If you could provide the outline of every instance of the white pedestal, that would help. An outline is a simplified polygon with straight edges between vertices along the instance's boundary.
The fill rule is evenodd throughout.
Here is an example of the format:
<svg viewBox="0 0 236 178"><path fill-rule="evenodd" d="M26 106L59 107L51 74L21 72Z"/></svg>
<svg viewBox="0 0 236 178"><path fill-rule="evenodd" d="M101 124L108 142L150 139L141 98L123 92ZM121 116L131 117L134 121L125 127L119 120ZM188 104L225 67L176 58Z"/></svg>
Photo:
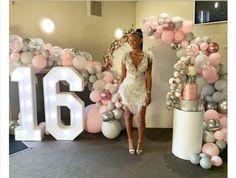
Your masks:
<svg viewBox="0 0 236 178"><path fill-rule="evenodd" d="M176 109L174 111L173 130L172 151L173 154L178 157L182 159L189 160L189 156L193 153L200 153L201 151L203 132L203 127L202 125L203 121L203 117L204 111L196 112L189 112Z"/></svg>

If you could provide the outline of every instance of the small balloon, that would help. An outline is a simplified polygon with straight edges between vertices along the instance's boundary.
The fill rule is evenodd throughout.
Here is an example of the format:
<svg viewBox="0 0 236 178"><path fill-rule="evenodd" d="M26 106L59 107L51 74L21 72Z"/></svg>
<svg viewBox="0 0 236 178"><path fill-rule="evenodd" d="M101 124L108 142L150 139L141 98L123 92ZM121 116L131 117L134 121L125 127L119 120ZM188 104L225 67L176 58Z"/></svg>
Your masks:
<svg viewBox="0 0 236 178"><path fill-rule="evenodd" d="M222 101L218 103L218 111L221 113L227 114L227 100L222 100Z"/></svg>
<svg viewBox="0 0 236 178"><path fill-rule="evenodd" d="M102 115L102 119L105 123L106 122L110 121L114 119L114 115L112 111L107 111L103 113Z"/></svg>
<svg viewBox="0 0 236 178"><path fill-rule="evenodd" d="M190 157L190 162L194 164L199 164L200 162L200 156L199 155L194 153L195 154L191 154Z"/></svg>
<svg viewBox="0 0 236 178"><path fill-rule="evenodd" d="M218 43L214 42L212 42L208 45L208 49L207 50L211 53L215 53L219 50L219 46Z"/></svg>
<svg viewBox="0 0 236 178"><path fill-rule="evenodd" d="M112 111L114 115L115 119L116 119L118 120L122 118L123 114L123 110L118 108L117 108Z"/></svg>
<svg viewBox="0 0 236 178"><path fill-rule="evenodd" d="M212 164L209 158L202 158L200 161L200 166L205 169L210 169L212 166Z"/></svg>

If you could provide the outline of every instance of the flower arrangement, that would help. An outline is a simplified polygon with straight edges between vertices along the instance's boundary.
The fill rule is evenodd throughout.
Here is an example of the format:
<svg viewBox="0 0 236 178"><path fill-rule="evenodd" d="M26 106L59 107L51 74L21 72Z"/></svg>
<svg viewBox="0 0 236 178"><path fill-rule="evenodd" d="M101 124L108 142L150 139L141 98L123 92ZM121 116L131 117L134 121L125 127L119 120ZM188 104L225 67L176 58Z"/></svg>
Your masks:
<svg viewBox="0 0 236 178"><path fill-rule="evenodd" d="M112 56L115 50L116 50L120 47L129 40L128 39L129 34L130 34L135 31L134 25L132 25L132 26L129 30L125 32L123 36L119 39L113 40L110 45L110 46L107 50L103 57L105 62L105 65L103 66L103 70L109 70L112 66Z"/></svg>

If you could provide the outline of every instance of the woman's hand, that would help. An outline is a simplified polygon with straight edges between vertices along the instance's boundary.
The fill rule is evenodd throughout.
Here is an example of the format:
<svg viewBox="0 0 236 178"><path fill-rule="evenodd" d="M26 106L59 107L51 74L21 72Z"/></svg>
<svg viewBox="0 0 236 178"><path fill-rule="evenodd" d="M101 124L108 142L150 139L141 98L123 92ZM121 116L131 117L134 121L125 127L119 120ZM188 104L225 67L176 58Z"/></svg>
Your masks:
<svg viewBox="0 0 236 178"><path fill-rule="evenodd" d="M151 102L151 93L147 93L147 97L145 98L146 104L147 107Z"/></svg>

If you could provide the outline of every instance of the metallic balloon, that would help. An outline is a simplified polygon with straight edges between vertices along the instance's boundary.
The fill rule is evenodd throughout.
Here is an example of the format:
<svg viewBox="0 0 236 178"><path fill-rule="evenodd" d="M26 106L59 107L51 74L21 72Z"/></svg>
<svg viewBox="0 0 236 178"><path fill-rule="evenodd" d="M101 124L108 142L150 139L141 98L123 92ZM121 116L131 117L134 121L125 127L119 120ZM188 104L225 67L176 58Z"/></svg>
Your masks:
<svg viewBox="0 0 236 178"><path fill-rule="evenodd" d="M203 138L205 142L210 143L217 141L216 140L214 136L214 133L211 131L204 131Z"/></svg>
<svg viewBox="0 0 236 178"><path fill-rule="evenodd" d="M85 78L83 79L88 80L89 76L89 74L87 70L86 69L82 69L78 72Z"/></svg>
<svg viewBox="0 0 236 178"><path fill-rule="evenodd" d="M180 44L172 43L171 42L170 47L175 50L176 50L180 49L181 45Z"/></svg>
<svg viewBox="0 0 236 178"><path fill-rule="evenodd" d="M122 118L123 114L123 110L119 108L117 108L112 111L116 120L117 118L118 120Z"/></svg>
<svg viewBox="0 0 236 178"><path fill-rule="evenodd" d="M225 142L221 140L217 140L216 143L216 145L220 148L218 149L222 150L226 147L226 143Z"/></svg>
<svg viewBox="0 0 236 178"><path fill-rule="evenodd" d="M221 129L221 125L219 120L215 119L210 119L206 121L206 124L207 130L211 131L215 131Z"/></svg>
<svg viewBox="0 0 236 178"><path fill-rule="evenodd" d="M102 119L105 123L106 122L110 121L114 119L114 115L112 111L107 111L103 113L102 115Z"/></svg>
<svg viewBox="0 0 236 178"><path fill-rule="evenodd" d="M206 105L206 110L213 109L213 110L217 110L217 104L214 102L208 102Z"/></svg>
<svg viewBox="0 0 236 178"><path fill-rule="evenodd" d="M12 121L10 121L9 126L9 133L11 134L15 134L15 129L18 125L16 122Z"/></svg>
<svg viewBox="0 0 236 178"><path fill-rule="evenodd" d="M225 114L227 114L227 100L222 100L222 101L218 103L218 112Z"/></svg>
<svg viewBox="0 0 236 178"><path fill-rule="evenodd" d="M219 50L219 46L218 43L214 42L212 42L208 45L208 49L207 50L212 53L214 53L218 51Z"/></svg>

